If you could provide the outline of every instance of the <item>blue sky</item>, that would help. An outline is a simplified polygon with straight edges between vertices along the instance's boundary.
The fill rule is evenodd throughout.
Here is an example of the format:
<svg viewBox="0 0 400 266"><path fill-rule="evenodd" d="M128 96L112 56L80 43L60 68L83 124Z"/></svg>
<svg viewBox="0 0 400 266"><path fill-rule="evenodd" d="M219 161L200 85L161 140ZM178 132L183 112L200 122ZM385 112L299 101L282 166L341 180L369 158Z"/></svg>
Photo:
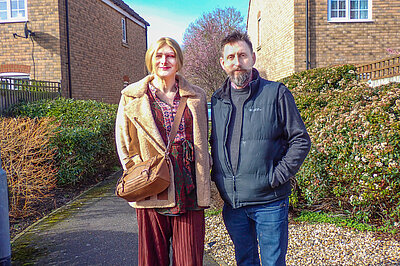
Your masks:
<svg viewBox="0 0 400 266"><path fill-rule="evenodd" d="M150 44L155 41L160 37L167 36L173 38L181 44L184 32L191 22L193 22L199 18L204 13L210 12L216 8L234 7L241 12L246 22L247 18L247 13L249 0L197 0L198 1L178 0L173 1L161 0L152 1L146 0L124 0L130 7L150 24L148 31L148 43Z"/></svg>

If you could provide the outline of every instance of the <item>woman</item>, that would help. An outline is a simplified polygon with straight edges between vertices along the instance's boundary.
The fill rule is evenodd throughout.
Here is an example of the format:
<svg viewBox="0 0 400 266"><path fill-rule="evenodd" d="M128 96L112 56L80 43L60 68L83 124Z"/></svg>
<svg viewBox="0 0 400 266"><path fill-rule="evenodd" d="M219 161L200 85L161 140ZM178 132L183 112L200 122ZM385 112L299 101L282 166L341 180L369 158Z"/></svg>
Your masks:
<svg viewBox="0 0 400 266"><path fill-rule="evenodd" d="M123 168L130 161L137 163L147 160L158 153L162 154L166 147L173 120L181 97L187 97L187 104L184 110L177 134L171 147L170 157L174 176L168 189L161 193L144 200L130 203L136 210L139 232L139 265L169 265L169 243L172 238L173 258L173 265L202 265L203 258L205 229L204 218L204 209L210 205L210 164L207 140L207 120L206 97L204 90L189 83L178 73L183 64L183 54L177 42L170 38L160 38L146 53L146 66L151 74L138 82L128 86L123 90L116 121L116 139L118 152Z"/></svg>

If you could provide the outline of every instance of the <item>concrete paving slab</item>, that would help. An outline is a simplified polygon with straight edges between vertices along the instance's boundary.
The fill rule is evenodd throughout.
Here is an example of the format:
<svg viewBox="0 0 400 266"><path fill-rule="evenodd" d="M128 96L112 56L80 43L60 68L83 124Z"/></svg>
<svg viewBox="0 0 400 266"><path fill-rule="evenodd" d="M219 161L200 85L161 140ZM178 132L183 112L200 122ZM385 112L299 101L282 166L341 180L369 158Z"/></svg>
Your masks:
<svg viewBox="0 0 400 266"><path fill-rule="evenodd" d="M86 192L72 202L53 212L30 227L12 240L12 265L19 265L137 265L138 247L138 231L135 211L124 200L114 196L114 186L120 173L116 173L100 184ZM206 254L204 260L206 266L219 265L213 259Z"/></svg>

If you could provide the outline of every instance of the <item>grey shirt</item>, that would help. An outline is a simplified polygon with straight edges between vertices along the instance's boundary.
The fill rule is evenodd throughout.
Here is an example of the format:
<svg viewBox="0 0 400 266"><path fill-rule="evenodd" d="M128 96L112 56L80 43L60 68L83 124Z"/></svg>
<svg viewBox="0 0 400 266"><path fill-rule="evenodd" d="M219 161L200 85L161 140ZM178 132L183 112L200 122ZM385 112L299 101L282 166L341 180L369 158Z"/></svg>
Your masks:
<svg viewBox="0 0 400 266"><path fill-rule="evenodd" d="M228 133L227 140L227 144L226 142L229 157L231 164L234 175L237 171L239 156L239 151L241 135L242 128L243 110L244 103L249 96L250 90L249 86L240 89L236 89L231 86L230 89L230 93L232 105L232 114L230 120Z"/></svg>

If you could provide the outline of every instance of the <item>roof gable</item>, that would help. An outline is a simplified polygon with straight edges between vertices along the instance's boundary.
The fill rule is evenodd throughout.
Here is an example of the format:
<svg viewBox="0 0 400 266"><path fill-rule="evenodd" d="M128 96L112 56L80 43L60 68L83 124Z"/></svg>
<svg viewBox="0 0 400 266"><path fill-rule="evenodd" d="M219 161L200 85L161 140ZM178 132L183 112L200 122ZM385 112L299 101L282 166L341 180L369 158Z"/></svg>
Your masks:
<svg viewBox="0 0 400 266"><path fill-rule="evenodd" d="M151 25L150 24L140 16L131 8L124 2L121 0L111 0L113 3L125 11L130 15L137 19L138 20L143 23L147 26Z"/></svg>

